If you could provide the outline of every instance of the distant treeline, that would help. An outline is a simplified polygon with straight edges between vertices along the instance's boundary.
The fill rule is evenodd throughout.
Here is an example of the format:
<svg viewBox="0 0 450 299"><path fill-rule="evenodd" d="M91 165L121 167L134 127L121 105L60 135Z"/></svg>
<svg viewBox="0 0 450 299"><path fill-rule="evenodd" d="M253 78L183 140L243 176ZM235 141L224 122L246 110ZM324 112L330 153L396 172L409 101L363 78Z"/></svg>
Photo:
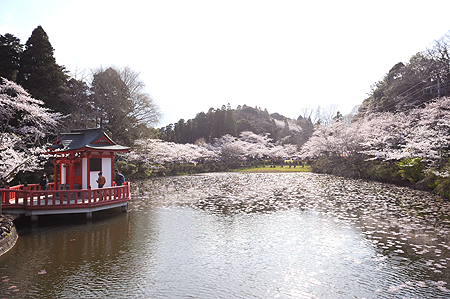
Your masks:
<svg viewBox="0 0 450 299"><path fill-rule="evenodd" d="M208 112L201 112L197 114L195 118L187 120L181 119L178 122L159 129L159 138L165 141L180 143L184 144L189 143L204 142L209 143L213 142L214 138L219 138L226 134L233 136L239 136L241 132L248 131L258 134L267 134L272 138L274 142L295 144L300 146L310 138L313 132L314 126L310 118L305 118L301 116L296 120L287 118L277 113L270 114L267 110L263 110L257 107L253 108L246 105L240 106L232 110L229 104L227 106L223 105L220 109L209 108Z"/></svg>

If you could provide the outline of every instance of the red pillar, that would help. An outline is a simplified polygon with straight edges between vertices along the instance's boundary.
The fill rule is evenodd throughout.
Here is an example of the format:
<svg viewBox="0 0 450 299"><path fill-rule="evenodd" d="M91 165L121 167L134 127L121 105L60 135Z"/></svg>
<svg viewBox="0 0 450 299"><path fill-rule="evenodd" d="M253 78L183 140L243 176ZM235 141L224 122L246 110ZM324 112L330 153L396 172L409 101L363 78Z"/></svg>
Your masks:
<svg viewBox="0 0 450 299"><path fill-rule="evenodd" d="M113 167L114 161L114 157L115 157L114 153L110 153L111 159L111 167L110 171L111 175L110 182L111 182L110 186L112 187L113 186L114 176L114 171Z"/></svg>
<svg viewBox="0 0 450 299"><path fill-rule="evenodd" d="M58 190L58 184L59 186L58 177L58 163L54 162L54 190Z"/></svg>
<svg viewBox="0 0 450 299"><path fill-rule="evenodd" d="M87 157L87 188L89 188L90 184L90 160L91 156L89 155L85 156Z"/></svg>
<svg viewBox="0 0 450 299"><path fill-rule="evenodd" d="M33 205L33 200L34 199L30 198L28 190L28 186L25 182L25 184L22 191L23 191L23 201L24 205ZM17 202L17 196L16 198L16 204Z"/></svg>
<svg viewBox="0 0 450 299"><path fill-rule="evenodd" d="M70 187L69 188L69 189L73 189L73 180L74 170L74 166L73 161L69 161L71 162L68 165L69 169L69 173L67 174L69 174L68 183Z"/></svg>
<svg viewBox="0 0 450 299"><path fill-rule="evenodd" d="M0 214L2 210L1 209L1 204L9 204L10 202L9 203L10 197L10 191L9 193L8 191L4 193L4 199L2 195L2 201L0 205ZM10 189L10 188L9 184L5 186L5 189Z"/></svg>

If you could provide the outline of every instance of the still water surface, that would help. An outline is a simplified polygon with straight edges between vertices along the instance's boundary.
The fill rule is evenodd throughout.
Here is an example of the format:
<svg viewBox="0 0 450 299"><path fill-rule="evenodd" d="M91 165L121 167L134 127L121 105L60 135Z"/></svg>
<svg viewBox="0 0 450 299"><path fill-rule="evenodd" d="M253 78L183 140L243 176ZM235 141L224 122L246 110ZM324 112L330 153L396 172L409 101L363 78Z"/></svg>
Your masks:
<svg viewBox="0 0 450 299"><path fill-rule="evenodd" d="M308 173L276 173L262 174L219 173L200 175L164 178L133 184L133 197L127 214L117 210L95 214L92 222L75 216L41 217L39 223L17 222L20 238L15 247L0 258L0 298L450 298L449 273L450 249L448 213L450 205L446 202L438 203L430 194L389 185Z"/></svg>

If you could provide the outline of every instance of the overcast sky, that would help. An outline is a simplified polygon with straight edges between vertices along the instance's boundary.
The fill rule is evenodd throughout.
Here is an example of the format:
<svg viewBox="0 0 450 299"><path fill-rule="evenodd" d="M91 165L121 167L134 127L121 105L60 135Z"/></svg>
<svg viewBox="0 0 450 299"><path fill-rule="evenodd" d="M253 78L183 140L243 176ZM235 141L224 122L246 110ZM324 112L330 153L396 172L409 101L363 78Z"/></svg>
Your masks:
<svg viewBox="0 0 450 299"><path fill-rule="evenodd" d="M380 80L397 62L407 62L415 53L423 51L450 30L449 14L450 4L449 0L407 1L325 1L203 0L120 1L106 0L0 0L0 34L11 33L25 43L37 26L41 25L48 35L55 52L56 62L71 71L112 66L128 66L139 73L146 86L146 90L155 100L164 115L158 127L184 119L194 118L197 113L231 103L232 108L242 105L255 106L293 118L299 117L302 108L323 107L336 104L341 113L346 114L366 98L372 84Z"/></svg>

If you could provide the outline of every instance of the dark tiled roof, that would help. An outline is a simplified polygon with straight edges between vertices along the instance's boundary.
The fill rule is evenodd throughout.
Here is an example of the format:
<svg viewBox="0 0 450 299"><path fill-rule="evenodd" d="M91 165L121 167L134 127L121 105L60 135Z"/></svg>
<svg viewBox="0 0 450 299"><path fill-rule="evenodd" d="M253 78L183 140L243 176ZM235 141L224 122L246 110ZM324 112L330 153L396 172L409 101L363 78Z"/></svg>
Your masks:
<svg viewBox="0 0 450 299"><path fill-rule="evenodd" d="M69 133L64 133L60 135L55 143L50 148L57 150L67 151L71 150L75 150L85 148L119 151L127 150L130 148L123 146L119 145L114 142L105 134L101 128L92 129L73 130ZM105 137L109 142L102 142L94 143L103 137Z"/></svg>

